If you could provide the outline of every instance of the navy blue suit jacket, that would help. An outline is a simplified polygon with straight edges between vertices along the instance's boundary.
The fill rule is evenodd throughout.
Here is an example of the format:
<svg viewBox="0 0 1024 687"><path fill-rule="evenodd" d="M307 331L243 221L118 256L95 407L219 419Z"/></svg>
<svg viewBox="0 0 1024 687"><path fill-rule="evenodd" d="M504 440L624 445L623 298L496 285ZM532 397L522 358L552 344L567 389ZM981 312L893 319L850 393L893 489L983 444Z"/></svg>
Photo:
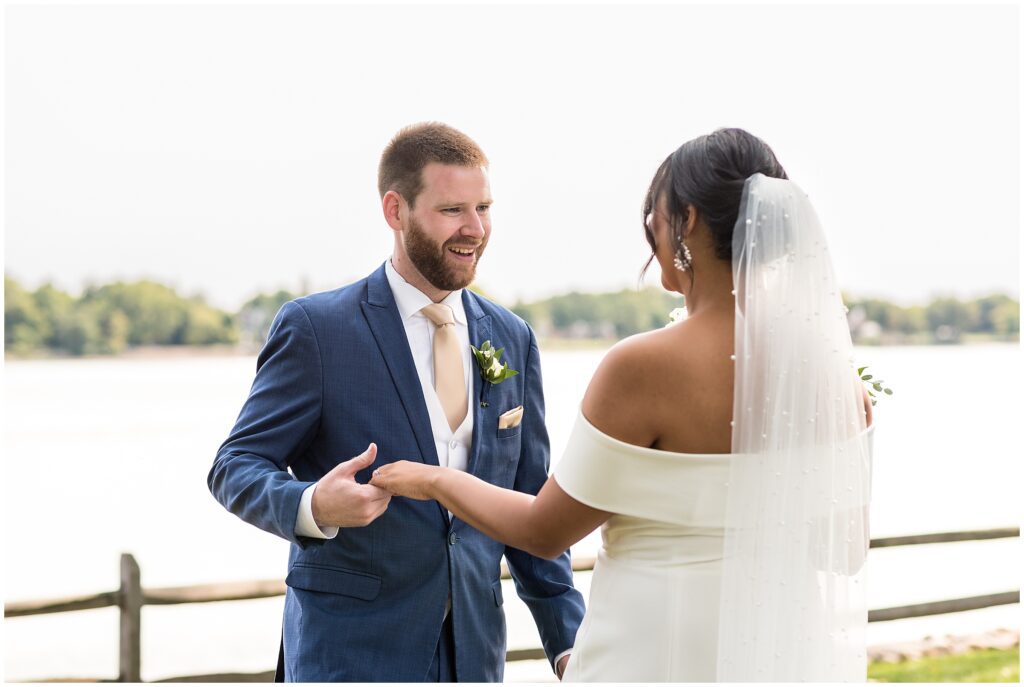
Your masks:
<svg viewBox="0 0 1024 687"><path fill-rule="evenodd" d="M363 452L371 441L378 443L378 461L355 477L365 484L374 468L400 458L438 464L428 413L403 324L382 266L367 278L343 288L290 301L279 311L259 358L255 380L231 434L219 450L208 478L210 490L224 507L251 524L291 541L283 630L285 676L288 681L421 681L434 656L449 594L451 598L457 676L460 681L502 681L506 644L499 561L505 555L519 594L533 613L549 661L572 646L585 608L580 593L574 589L568 552L550 562L498 543L450 515L436 502L393 498L386 512L365 528L342 528L333 541L300 537L294 533L301 492L339 463ZM495 485L536 494L547 478L549 456L538 349L532 330L517 316L466 289L463 297L471 342L478 347L485 339L504 351L503 360L521 373L497 385L485 384L477 374L471 408L475 418L468 472ZM525 408L520 426L498 430L498 415L520 405Z"/></svg>

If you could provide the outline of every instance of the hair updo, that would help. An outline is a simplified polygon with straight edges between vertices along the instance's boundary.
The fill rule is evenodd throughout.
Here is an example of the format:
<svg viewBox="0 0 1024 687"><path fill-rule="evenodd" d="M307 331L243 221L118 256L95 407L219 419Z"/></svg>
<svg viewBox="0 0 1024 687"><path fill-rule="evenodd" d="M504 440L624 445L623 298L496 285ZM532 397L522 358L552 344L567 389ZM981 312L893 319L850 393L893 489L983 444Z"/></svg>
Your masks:
<svg viewBox="0 0 1024 687"><path fill-rule="evenodd" d="M753 174L760 173L769 177L789 179L769 145L757 137L740 128L724 128L686 142L664 160L656 172L645 197L642 216L648 241L652 249L651 262L655 248L654 238L647 226L648 218L662 195L666 196L668 220L673 251L679 251L679 228L687 221L687 206L692 205L711 232L716 256L723 260L731 260L733 231L738 215L745 182Z"/></svg>

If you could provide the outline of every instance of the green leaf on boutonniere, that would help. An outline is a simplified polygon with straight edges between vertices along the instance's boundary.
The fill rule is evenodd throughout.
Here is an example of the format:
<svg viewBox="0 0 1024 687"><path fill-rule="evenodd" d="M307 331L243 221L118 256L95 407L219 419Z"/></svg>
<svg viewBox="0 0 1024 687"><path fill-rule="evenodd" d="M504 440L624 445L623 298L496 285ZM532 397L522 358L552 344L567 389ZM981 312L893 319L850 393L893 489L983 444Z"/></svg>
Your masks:
<svg viewBox="0 0 1024 687"><path fill-rule="evenodd" d="M482 377L493 384L497 384L520 373L500 362L500 357L505 348L495 350L492 346L490 341L485 341L479 349L471 345L472 350Z"/></svg>

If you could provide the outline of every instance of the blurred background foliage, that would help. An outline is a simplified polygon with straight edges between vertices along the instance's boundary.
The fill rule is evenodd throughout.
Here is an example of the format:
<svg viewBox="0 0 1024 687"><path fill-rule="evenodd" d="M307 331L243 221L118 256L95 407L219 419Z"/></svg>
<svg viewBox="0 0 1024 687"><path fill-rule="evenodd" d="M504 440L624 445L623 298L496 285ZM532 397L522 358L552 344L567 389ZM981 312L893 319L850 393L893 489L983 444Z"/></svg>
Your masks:
<svg viewBox="0 0 1024 687"><path fill-rule="evenodd" d="M77 298L47 283L33 290L26 289L13 277L5 276L5 353L16 355L112 355L137 347L235 345L251 350L260 347L279 308L298 295L286 290L256 295L233 314L213 307L200 296L181 296L171 287L152 281L118 282L86 288ZM926 305L901 306L884 300L845 297L854 342L862 345L943 344L1019 340L1020 302L1002 293L968 300L939 296ZM670 311L683 305L683 298L652 286L641 290L626 289L607 293L567 293L536 301L514 303L510 309L532 325L540 337L549 341L612 341L666 325ZM486 292L475 285L472 289L486 297Z"/></svg>

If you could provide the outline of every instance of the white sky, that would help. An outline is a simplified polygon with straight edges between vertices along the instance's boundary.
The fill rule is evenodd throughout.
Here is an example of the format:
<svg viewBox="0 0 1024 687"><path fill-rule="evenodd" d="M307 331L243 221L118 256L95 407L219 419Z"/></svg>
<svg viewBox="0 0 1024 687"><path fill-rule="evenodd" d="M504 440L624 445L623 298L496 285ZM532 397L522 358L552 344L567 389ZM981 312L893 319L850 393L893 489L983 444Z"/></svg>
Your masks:
<svg viewBox="0 0 1024 687"><path fill-rule="evenodd" d="M445 120L477 139L491 159L495 230L477 282L500 299L535 298L572 289L601 290L633 285L648 252L638 223L641 198L658 163L682 142L720 126L740 126L764 138L818 207L845 292L915 303L939 292L970 296L995 290L1018 294L1020 281L1020 23L1017 6L756 5L557 6L119 5L7 5L5 32L5 270L32 288L47 279L75 292L88 282L152 277L231 309L261 290L331 288L368 274L391 252L391 235L381 217L375 183L379 152L400 126L427 119ZM646 283L659 284L654 266Z"/></svg>

